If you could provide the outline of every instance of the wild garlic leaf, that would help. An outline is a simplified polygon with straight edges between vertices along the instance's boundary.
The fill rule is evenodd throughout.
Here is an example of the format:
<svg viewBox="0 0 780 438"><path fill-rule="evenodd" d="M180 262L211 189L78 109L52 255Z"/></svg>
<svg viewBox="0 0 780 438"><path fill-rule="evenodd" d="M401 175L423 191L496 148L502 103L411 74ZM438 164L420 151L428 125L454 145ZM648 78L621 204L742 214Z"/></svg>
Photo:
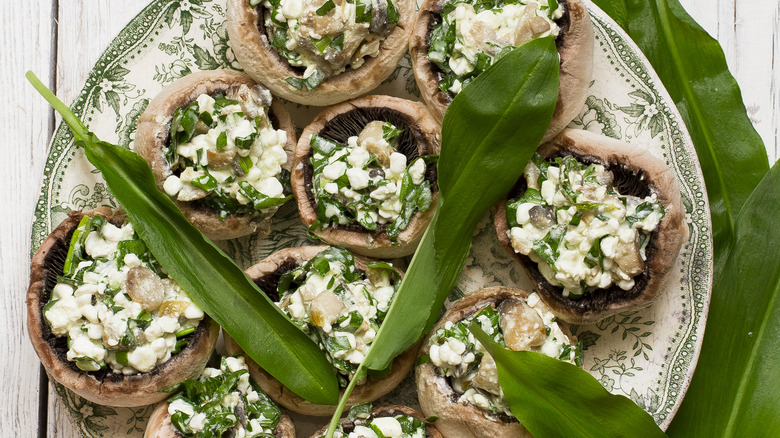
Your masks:
<svg viewBox="0 0 780 438"><path fill-rule="evenodd" d="M442 132L442 150L438 162L439 206L418 247L382 325L356 376L350 383L332 419L326 436L331 437L354 383L364 369L385 370L394 358L412 345L432 327L446 298L456 283L470 249L473 230L480 218L509 191L522 173L528 161L540 142L552 117L558 92L559 57L552 38L543 38L526 43L501 59L458 94L446 112ZM494 177L485 178L485 173Z"/></svg>
<svg viewBox="0 0 780 438"><path fill-rule="evenodd" d="M776 162L745 204L736 221L736 234L723 270L715 273L714 292L723 291L710 305L708 325L696 371L686 396L669 429L669 435L676 437L699 436L720 437L743 436L780 437L780 398L777 393L780 386L780 332L777 324L780 318L780 235L777 231L780 225L776 210L780 202L780 165Z"/></svg>
<svg viewBox="0 0 780 438"><path fill-rule="evenodd" d="M537 352L506 350L493 341L475 322L469 328L496 362L499 382L512 412L525 427L536 437L581 437L585 438L636 437L650 438L666 436L650 415L625 396L611 394L591 375L577 366Z"/></svg>
<svg viewBox="0 0 780 438"><path fill-rule="evenodd" d="M707 34L685 11L678 0L650 1L594 0L595 4L610 15L634 40L650 62L678 108L692 138L706 184L711 212L716 269L724 261L723 251L733 235L736 217L745 201L769 168L765 147L749 119L736 81L728 70L723 51L718 42Z"/></svg>
<svg viewBox="0 0 780 438"><path fill-rule="evenodd" d="M101 171L111 192L127 213L133 227L155 257L170 275L189 295L191 299L235 339L246 353L292 391L310 401L320 404L335 404L338 400L338 385L331 367L315 343L283 314L229 257L187 221L169 197L157 190L152 172L145 160L127 149L101 141L61 102L29 71L26 77L61 115L73 132L77 145L83 147L90 162Z"/></svg>
<svg viewBox="0 0 780 438"><path fill-rule="evenodd" d="M367 369L384 369L394 357L407 349L432 326L444 301L454 286L470 249L473 230L480 218L507 193L520 176L540 141L552 116L557 95L558 55L552 38L541 38L528 43L514 50L477 78L454 99L445 116L442 131L442 150L438 162L439 207L415 254L386 319L366 359Z"/></svg>

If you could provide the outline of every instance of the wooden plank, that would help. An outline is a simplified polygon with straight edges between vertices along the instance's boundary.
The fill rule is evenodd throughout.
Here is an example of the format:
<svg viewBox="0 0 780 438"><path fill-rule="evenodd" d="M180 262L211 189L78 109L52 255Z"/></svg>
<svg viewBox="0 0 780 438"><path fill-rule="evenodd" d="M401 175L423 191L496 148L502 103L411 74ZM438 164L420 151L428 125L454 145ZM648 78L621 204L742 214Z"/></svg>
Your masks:
<svg viewBox="0 0 780 438"><path fill-rule="evenodd" d="M48 84L51 70L52 13L51 0L36 0L13 4L0 9L1 31L4 50L0 51L0 76L4 82L0 92L0 116L4 129L4 144L0 147L5 155L0 162L0 172L3 176L3 188L0 192L0 205L5 206L0 223L0 291L3 291L5 304L0 311L0 325L3 335L0 339L0 355L3 359L3 366L0 370L0 393L4 397L0 407L0 436L34 436L39 427L39 361L30 344L24 324L26 312L25 298L29 277L29 257L32 216L46 154L46 146L51 132L48 105L37 94L24 77L25 71L29 69L36 71L44 82Z"/></svg>
<svg viewBox="0 0 780 438"><path fill-rule="evenodd" d="M59 25L57 39L57 69L56 80L58 97L69 104L80 92L93 66L108 45L119 32L148 2L147 0L129 0L120 2L109 0L60 0L58 14ZM70 422L67 410L50 384L48 411L48 435L60 438L79 437L78 432Z"/></svg>
<svg viewBox="0 0 780 438"><path fill-rule="evenodd" d="M731 72L735 77L741 88L744 103L750 118L764 142L771 165L778 157L778 135L780 131L780 80L777 75L780 67L780 3L771 1L725 0L714 1L704 0L681 0L682 4L695 20L718 40L722 47Z"/></svg>
<svg viewBox="0 0 780 438"><path fill-rule="evenodd" d="M681 4L692 17L714 38L718 38L719 30L719 12L718 5L730 3L734 0L681 0Z"/></svg>
<svg viewBox="0 0 780 438"><path fill-rule="evenodd" d="M780 86L778 74L780 67L780 35L778 35L778 20L780 20L780 2L762 1L736 0L735 9L735 50L737 54L734 65L733 72L741 88L748 115L766 144L771 164L777 159L778 145L777 139L778 127L778 107L780 99Z"/></svg>

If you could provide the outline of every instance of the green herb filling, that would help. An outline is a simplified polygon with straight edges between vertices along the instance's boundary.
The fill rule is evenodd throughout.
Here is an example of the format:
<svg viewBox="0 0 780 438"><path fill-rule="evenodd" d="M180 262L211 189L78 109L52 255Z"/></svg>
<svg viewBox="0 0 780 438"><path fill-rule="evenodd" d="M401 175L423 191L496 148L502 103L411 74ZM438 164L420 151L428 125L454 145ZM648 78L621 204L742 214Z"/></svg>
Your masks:
<svg viewBox="0 0 780 438"><path fill-rule="evenodd" d="M173 390L178 392L168 400L168 412L171 416L171 421L177 431L186 437L211 438L222 437L224 433L232 432L231 436L251 438L256 437L274 438L273 431L279 423L281 416L281 410L250 378L244 357L222 357L219 369L206 368L197 380L187 380L176 386Z"/></svg>
<svg viewBox="0 0 780 438"><path fill-rule="evenodd" d="M391 33L399 19L398 10L392 0L268 0L263 2L251 0L250 5L263 3L266 33L271 45L291 66L306 68L302 76L286 78L291 88L313 90L323 81L342 72L347 68L356 69L363 65L366 58L379 56L381 42Z"/></svg>
<svg viewBox="0 0 780 438"><path fill-rule="evenodd" d="M320 253L300 267L282 276L279 281L278 290L280 298L279 307L305 332L318 344L337 371L340 384L345 387L365 356L388 310L399 283L396 271L389 264L382 262L370 263L364 272L357 269L352 254L345 250L332 247Z"/></svg>
<svg viewBox="0 0 780 438"><path fill-rule="evenodd" d="M345 146L314 134L311 138L312 155L310 161L313 168L313 190L317 203L317 221L312 228L337 225L358 224L367 230L373 231L384 227L384 231L392 241L396 240L400 232L407 228L414 214L429 209L433 199L430 182L425 179L426 163L421 156L408 163L406 156L396 150L397 139L401 131L389 122L373 121L368 124L358 136L350 137Z"/></svg>
<svg viewBox="0 0 780 438"><path fill-rule="evenodd" d="M204 314L189 298L174 281L167 277L144 243L134 231L130 223L117 227L98 216L91 217L84 215L71 239L62 274L52 291L50 299L43 309L44 319L55 336L67 338L68 351L65 357L83 371L96 371L109 368L115 373L127 375L150 371L155 367L165 362L187 344L187 336L195 330Z"/></svg>
<svg viewBox="0 0 780 438"><path fill-rule="evenodd" d="M521 198L507 202L506 213L510 229L508 233L515 251L530 257L550 284L563 288L563 295L576 298L597 289L607 288L614 284L626 291L635 286L634 277L644 272L646 257L645 249L652 233L665 215L665 210L653 194L644 198L620 194L613 185L614 175L600 164L583 164L571 156L559 157L547 163L537 153L524 171L528 189Z"/></svg>
<svg viewBox="0 0 780 438"><path fill-rule="evenodd" d="M281 167L287 162L287 154L284 148L287 141L286 131L274 129L268 117L268 109L272 99L269 91L259 84L251 88L243 84L228 88L226 94L202 95L185 107L175 110L171 124L171 135L166 157L174 173L164 181L163 188L169 196L184 202L196 201L216 211L223 220L230 214L242 214L260 212L271 214L280 205L291 199L285 188L289 183L289 172Z"/></svg>
<svg viewBox="0 0 780 438"><path fill-rule="evenodd" d="M340 423L333 434L333 438L383 438L387 437L400 438L426 438L425 422L424 421L408 415L384 416L371 416L371 404L358 405L350 409L348 418L352 423L346 432Z"/></svg>
<svg viewBox="0 0 780 438"><path fill-rule="evenodd" d="M532 293L524 303L516 300L506 301L497 309L487 306L476 314L456 323L446 322L443 328L438 329L429 342L429 359L442 375L449 378L452 388L460 395L458 402L469 403L494 414L504 414L513 416L499 386L496 365L492 358L467 328L475 320L492 339L503 347L518 351L524 350L536 351L582 367L582 352L579 344L572 346L570 339L561 329L554 315L546 305L541 301L536 293ZM515 323L504 326L502 317L511 318Z"/></svg>
<svg viewBox="0 0 780 438"><path fill-rule="evenodd" d="M557 36L560 30L555 21L563 15L564 7L553 0L446 0L441 13L441 21L431 30L428 54L429 60L437 65L443 74L440 80L439 87L442 91L457 94L472 80L512 49L534 39L550 35Z"/></svg>

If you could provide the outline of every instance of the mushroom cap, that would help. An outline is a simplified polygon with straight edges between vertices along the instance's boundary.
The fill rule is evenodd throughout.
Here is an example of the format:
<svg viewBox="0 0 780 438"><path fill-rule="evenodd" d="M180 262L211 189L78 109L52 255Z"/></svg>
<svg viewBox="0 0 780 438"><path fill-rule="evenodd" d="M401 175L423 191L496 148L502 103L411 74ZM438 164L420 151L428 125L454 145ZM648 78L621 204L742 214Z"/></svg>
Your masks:
<svg viewBox="0 0 780 438"><path fill-rule="evenodd" d="M349 136L356 136L372 120L390 121L406 131L400 135L412 144L416 144L416 149L402 151L408 158L439 153L440 145L440 126L423 104L391 96L371 95L330 107L321 112L303 131L296 148L291 180L301 219L308 228L317 220L317 202L312 191L313 181L312 167L309 161L312 151L310 144L310 134L317 134L344 144ZM407 227L398 235L396 244L392 242L381 227L375 231L366 230L358 224L343 226L330 226L313 230L314 234L329 244L345 248L355 253L371 257L384 258L395 258L413 254L435 211L438 198L435 164L427 167L426 178L431 184L433 199L431 206L424 212L416 212ZM333 128L334 120L346 126Z"/></svg>
<svg viewBox="0 0 780 438"><path fill-rule="evenodd" d="M56 276L61 273L72 235L83 215L102 216L114 224L121 224L125 214L104 208L100 208L85 212L71 211L68 216L44 241L33 257L31 264L30 284L26 298L29 335L34 348L49 376L82 397L92 402L108 406L131 407L147 405L167 398L168 394L160 391L201 373L214 349L219 333L219 326L207 316L201 321L186 347L167 361L148 372L126 376L108 371L86 372L79 369L65 358L67 348L55 342L55 337L44 320L42 310L51 293L45 289L56 285Z"/></svg>
<svg viewBox="0 0 780 438"><path fill-rule="evenodd" d="M425 418L417 411L407 406L401 405L388 405L376 408L370 413L370 418L385 417L394 417L400 415L410 416L420 420L425 421ZM430 423L426 423L426 438L441 438L442 436L440 432ZM310 438L319 438L324 436L327 430L328 426L325 426L313 434ZM346 418L342 418L340 421L343 427L348 425L351 422Z"/></svg>
<svg viewBox="0 0 780 438"><path fill-rule="evenodd" d="M576 117L585 102L592 77L594 37L589 13L581 0L563 0L558 2L566 7L566 12L558 22L562 32L556 42L560 58L559 92L553 118L541 142L549 141ZM424 0L418 11L409 47L415 77L422 96L435 118L441 122L447 108L454 98L449 94L438 89L440 69L427 58L430 39L430 32L441 19L440 16L446 0Z"/></svg>
<svg viewBox="0 0 780 438"><path fill-rule="evenodd" d="M251 377L270 398L288 410L305 415L322 416L333 415L337 406L315 404L304 399L291 391L257 364L254 360L245 355L242 349L228 334L224 333L225 345L229 355L244 354L246 361ZM295 269L328 247L324 246L305 246L283 249L273 253L268 257L245 271L247 275L263 289L271 287L275 289L276 284L281 275ZM373 401L389 392L400 383L414 364L419 344L418 342L393 360L390 373L382 377L368 376L366 383L356 386L349 398L346 407L349 408L355 405ZM364 270L369 260L356 255L355 260L356 269ZM343 395L343 388L339 393Z"/></svg>
<svg viewBox="0 0 780 438"><path fill-rule="evenodd" d="M416 5L413 0L394 0L399 14L398 22L391 32L380 44L379 55L375 57L366 57L364 64L356 69L347 68L344 72L326 79L312 90L294 89L284 79L291 77L303 78L300 69L294 68L272 48L265 32L264 18L258 13L258 9L264 8L261 4L254 8L246 0L227 0L227 29L229 37L229 43L237 59L246 73L253 78L267 86L275 95L294 102L309 105L320 106L329 105L359 96L375 88L392 73L407 50Z"/></svg>
<svg viewBox="0 0 780 438"><path fill-rule="evenodd" d="M144 434L144 438L182 438L182 436L171 422L171 416L168 412L169 402L163 401L156 406L149 419ZM296 438L295 429L291 419L286 413L282 413L279 423L273 432L275 437L280 438Z"/></svg>
<svg viewBox="0 0 780 438"><path fill-rule="evenodd" d="M473 438L512 438L533 436L515 419L506 415L496 415L478 408L475 404L457 402L460 395L453 390L448 378L439 373L433 363L429 361L417 365L415 371L417 390L421 409L426 417L439 417L434 424L444 437ZM481 289L467 295L453 304L426 337L420 352L420 356L428 354L430 349L429 342L432 336L448 322L456 323L472 316L491 304L496 307L505 300L513 299L525 302L530 294L525 290L500 286ZM560 328L570 339L571 345L576 345L576 340L565 323L559 323Z"/></svg>
<svg viewBox="0 0 780 438"><path fill-rule="evenodd" d="M186 106L202 94L212 94L225 91L232 85L245 84L251 88L257 83L243 73L231 70L220 69L193 73L175 81L158 94L139 118L137 131L135 137L135 151L150 164L159 190L164 192L163 185L168 176L174 174L165 156L165 151L168 147L170 132L170 126L175 110ZM220 219L218 212L197 202L184 202L173 199L188 220L212 240L223 240L235 238L255 233L261 237L267 236L270 232L270 217L277 210L274 208L261 212L228 215L224 221ZM287 163L282 167L290 171L295 143L295 131L288 112L278 99L274 99L269 111L269 117L275 128L284 130L288 138L284 148L288 156Z"/></svg>
<svg viewBox="0 0 780 438"><path fill-rule="evenodd" d="M620 312L630 311L647 307L659 297L669 273L674 267L683 242L688 241L688 228L684 220L685 214L678 184L673 171L662 161L645 150L621 141L582 130L566 129L551 141L541 146L538 152L543 158L571 155L585 163L599 163L615 173L616 182L619 175L626 186L635 190L644 190L647 194L654 193L666 210L665 215L652 233L646 248L647 257L644 271L634 278L636 283L632 289L625 291L614 285L607 289L599 289L576 300L562 296L561 289L550 284L539 271L538 265L527 256L515 253L508 235L509 228L504 210L508 199L521 195L525 188L524 178L496 207L494 219L499 241L522 265L537 289L540 296L558 318L576 324L593 323Z"/></svg>

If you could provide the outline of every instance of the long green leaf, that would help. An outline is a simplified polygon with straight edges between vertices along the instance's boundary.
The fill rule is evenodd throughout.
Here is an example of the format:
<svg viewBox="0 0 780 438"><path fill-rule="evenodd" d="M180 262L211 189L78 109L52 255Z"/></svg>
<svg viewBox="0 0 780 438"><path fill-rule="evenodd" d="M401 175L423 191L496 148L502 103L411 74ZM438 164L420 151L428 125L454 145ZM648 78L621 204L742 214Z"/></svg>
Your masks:
<svg viewBox="0 0 780 438"><path fill-rule="evenodd" d="M720 296L711 302L709 320L700 358L690 387L682 405L669 428L670 436L723 436L780 437L780 307L780 221L777 210L780 205L780 165L776 163L746 202L736 221L736 235L724 269L716 274L715 287Z"/></svg>
<svg viewBox="0 0 780 438"><path fill-rule="evenodd" d="M677 105L691 134L702 168L710 202L713 225L715 264L713 291L702 352L689 390L669 429L672 436L780 436L780 404L776 389L780 383L777 322L778 262L777 222L771 223L776 214L770 207L777 207L777 175L765 177L768 167L765 148L747 116L738 86L729 71L721 48L684 10L676 0L633 1L619 0L593 0L627 31L648 58ZM758 255L764 259L752 260L750 255ZM763 176L760 188L752 192ZM763 270L760 263L770 263ZM749 204L744 203L750 194Z"/></svg>
<svg viewBox="0 0 780 438"><path fill-rule="evenodd" d="M506 350L493 341L478 324L472 324L469 328L495 360L497 366L499 382L512 412L524 426L536 437L580 437L584 438L635 437L649 438L666 436L658 427L651 416L626 397L609 393L590 374L576 366L536 352Z"/></svg>
<svg viewBox="0 0 780 438"><path fill-rule="evenodd" d="M540 142L553 115L558 89L559 57L552 38L542 38L515 49L478 77L455 98L445 114L442 132L442 152L438 161L439 206L418 247L385 319L361 367L376 370L386 369L395 357L410 347L433 325L446 298L456 283L470 249L474 227L483 214L511 189ZM333 415L326 437L331 438L343 408L343 402ZM346 390L341 399L350 396Z"/></svg>
<svg viewBox="0 0 780 438"><path fill-rule="evenodd" d="M323 404L335 404L338 399L338 384L332 368L314 342L294 325L258 288L230 258L186 220L174 203L168 197L157 190L152 172L145 160L127 149L101 141L84 126L82 122L39 81L31 71L26 76L32 84L62 116L74 134L77 144L84 148L87 158L103 175L111 192L126 211L134 228L169 275L188 293L192 300L227 331L255 361L295 393L313 402Z"/></svg>
<svg viewBox="0 0 780 438"><path fill-rule="evenodd" d="M724 252L733 235L736 216L747 198L769 168L765 147L747 116L738 85L729 72L721 46L690 17L677 0L594 0L595 4L611 16L634 40L651 63L679 110L692 137L706 182L712 217L716 268L720 267L725 258Z"/></svg>
<svg viewBox="0 0 780 438"><path fill-rule="evenodd" d="M438 209L421 242L383 324L365 360L368 369L385 369L393 358L408 348L432 326L444 301L456 282L470 249L473 230L481 216L505 195L517 180L540 141L553 114L557 93L558 55L552 38L542 38L528 43L514 50L477 78L454 99L445 116L442 131L442 150L438 163L439 204Z"/></svg>

